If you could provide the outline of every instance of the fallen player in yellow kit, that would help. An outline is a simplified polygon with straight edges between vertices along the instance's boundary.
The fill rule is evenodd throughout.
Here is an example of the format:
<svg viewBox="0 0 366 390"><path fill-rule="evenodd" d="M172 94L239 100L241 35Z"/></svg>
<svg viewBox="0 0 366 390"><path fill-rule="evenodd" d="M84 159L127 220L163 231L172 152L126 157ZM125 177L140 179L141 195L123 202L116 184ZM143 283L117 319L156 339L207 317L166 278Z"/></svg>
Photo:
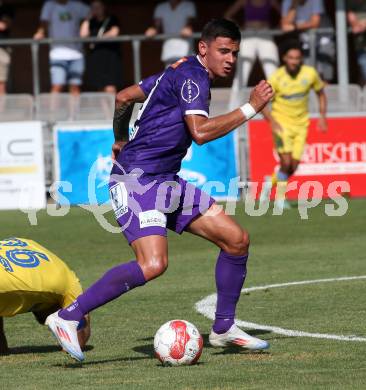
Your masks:
<svg viewBox="0 0 366 390"><path fill-rule="evenodd" d="M82 293L82 288L76 275L60 258L37 243L31 240L19 238L0 239L0 354L8 354L9 350L4 330L3 317L11 317L23 313L32 312L39 323L44 324L47 316L55 311L68 306ZM88 314L79 322L78 337L80 345L84 347L90 336L90 320Z"/></svg>

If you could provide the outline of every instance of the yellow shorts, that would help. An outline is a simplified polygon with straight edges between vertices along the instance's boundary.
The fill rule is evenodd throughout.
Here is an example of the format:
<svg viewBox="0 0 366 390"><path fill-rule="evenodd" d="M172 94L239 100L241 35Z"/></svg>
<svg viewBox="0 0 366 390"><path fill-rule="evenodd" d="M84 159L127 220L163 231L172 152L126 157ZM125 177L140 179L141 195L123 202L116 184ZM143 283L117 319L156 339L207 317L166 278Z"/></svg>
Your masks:
<svg viewBox="0 0 366 390"><path fill-rule="evenodd" d="M303 153L306 142L308 131L308 127L286 127L282 126L283 130L280 135L274 134L274 141L276 148L277 152L281 154L284 153L291 153L293 159L300 161Z"/></svg>

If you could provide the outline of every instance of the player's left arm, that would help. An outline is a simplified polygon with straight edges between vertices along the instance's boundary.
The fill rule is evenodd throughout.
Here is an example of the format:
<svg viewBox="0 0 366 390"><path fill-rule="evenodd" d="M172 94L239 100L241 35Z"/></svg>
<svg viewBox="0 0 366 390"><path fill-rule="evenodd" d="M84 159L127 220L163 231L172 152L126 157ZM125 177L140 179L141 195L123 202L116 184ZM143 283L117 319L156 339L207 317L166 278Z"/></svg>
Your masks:
<svg viewBox="0 0 366 390"><path fill-rule="evenodd" d="M328 128L326 116L327 114L327 97L325 91L325 85L318 73L314 68L313 71L313 80L312 87L317 95L318 99L319 107L319 113L320 115L317 126L318 130L322 131L323 132L327 131Z"/></svg>
<svg viewBox="0 0 366 390"><path fill-rule="evenodd" d="M3 323L3 319L4 318L0 317L0 355L8 354L9 352L7 341L4 330Z"/></svg>
<svg viewBox="0 0 366 390"><path fill-rule="evenodd" d="M224 136L241 125L264 108L267 103L271 100L274 95L271 85L266 81L263 80L252 90L249 101L249 105L253 111L253 113L249 115L248 107L248 103L245 105L229 113L211 118L206 117L202 115L185 115L185 121L194 141L200 145Z"/></svg>
<svg viewBox="0 0 366 390"><path fill-rule="evenodd" d="M115 108L113 120L113 128L115 141L112 147L112 159L115 160L118 154L124 146L128 141L129 137L129 124L131 117L133 109L135 103L140 102L144 102L146 98L145 93L139 85L135 84L122 90L116 95L115 104Z"/></svg>
<svg viewBox="0 0 366 390"><path fill-rule="evenodd" d="M327 97L323 87L322 89L316 92L318 98L319 106L319 113L320 115L317 126L320 131L325 132L328 130L328 125L326 116L327 114Z"/></svg>

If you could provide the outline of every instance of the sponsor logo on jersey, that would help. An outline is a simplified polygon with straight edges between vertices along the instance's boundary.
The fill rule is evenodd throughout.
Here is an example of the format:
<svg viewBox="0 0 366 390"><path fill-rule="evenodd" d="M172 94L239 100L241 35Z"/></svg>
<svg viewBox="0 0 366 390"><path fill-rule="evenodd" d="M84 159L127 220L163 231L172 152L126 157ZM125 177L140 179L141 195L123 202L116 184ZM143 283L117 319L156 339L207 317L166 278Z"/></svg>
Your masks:
<svg viewBox="0 0 366 390"><path fill-rule="evenodd" d="M191 79L186 79L183 84L181 90L181 96L184 101L190 104L191 103L198 97L200 93L199 86Z"/></svg>
<svg viewBox="0 0 366 390"><path fill-rule="evenodd" d="M153 227L153 226L166 227L167 221L166 215L157 210L149 210L144 212L140 212L139 215L140 228Z"/></svg>

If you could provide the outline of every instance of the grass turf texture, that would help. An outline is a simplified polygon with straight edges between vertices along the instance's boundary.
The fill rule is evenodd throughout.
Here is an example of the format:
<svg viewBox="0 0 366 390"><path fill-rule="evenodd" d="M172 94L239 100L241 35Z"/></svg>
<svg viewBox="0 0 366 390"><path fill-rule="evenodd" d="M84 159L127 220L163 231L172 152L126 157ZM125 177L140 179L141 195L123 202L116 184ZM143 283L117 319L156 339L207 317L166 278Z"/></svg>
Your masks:
<svg viewBox="0 0 366 390"><path fill-rule="evenodd" d="M84 365L75 363L59 350L47 329L37 324L30 313L5 320L5 328L12 354L0 358L1 388L42 389L98 388L119 389L157 388L182 389L364 389L366 381L365 351L366 343L290 337L254 330L248 331L270 341L272 349L265 353L247 353L232 349L212 349L207 340L211 322L193 310L195 302L215 291L214 266L218 250L211 244L188 234L181 236L169 234L170 264L168 271L160 278L130 293L92 313L92 336ZM366 250L366 200L352 200L344 217L327 217L324 212L324 203L309 212L309 220L301 220L296 209L287 211L283 216L248 217L242 208L237 209L237 220L251 232L252 245L246 287L275 283L366 274L365 256ZM247 321L312 332L366 336L365 293L366 281L358 280L257 291L241 297L236 317ZM74 269L86 288L112 265L132 259L133 253L121 236L104 231L89 212L74 207L65 217L50 217L44 212L38 213L38 226L30 226L25 215L19 212L1 212L0 237L16 236L34 239L56 253ZM205 348L199 364L191 367L162 368L153 356L152 340L155 332L166 320L181 318L193 322L205 337Z"/></svg>

